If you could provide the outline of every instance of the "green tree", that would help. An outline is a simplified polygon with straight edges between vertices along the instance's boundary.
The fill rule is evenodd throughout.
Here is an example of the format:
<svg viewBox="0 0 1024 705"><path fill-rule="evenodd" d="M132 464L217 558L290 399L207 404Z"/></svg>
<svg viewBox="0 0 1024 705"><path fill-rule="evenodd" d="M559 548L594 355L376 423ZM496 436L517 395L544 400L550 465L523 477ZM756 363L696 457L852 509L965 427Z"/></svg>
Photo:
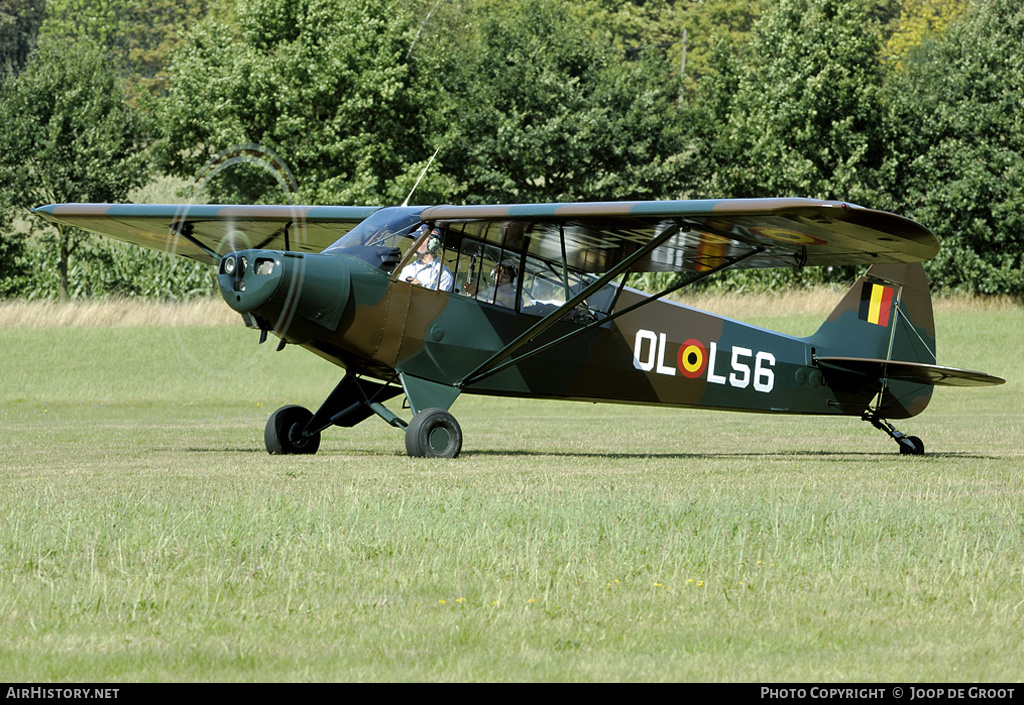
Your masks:
<svg viewBox="0 0 1024 705"><path fill-rule="evenodd" d="M0 299L16 296L21 293L29 277L30 273L26 264L25 241L25 234L11 229L11 218L15 210L9 206L10 194L4 191L0 191Z"/></svg>
<svg viewBox="0 0 1024 705"><path fill-rule="evenodd" d="M1004 293L1024 297L1024 111L1020 98L1024 93L1024 63L1020 49L1024 44L1024 8L1015 0L989 0L975 3L951 23L945 36L923 45L903 71L893 73L889 89L889 154L885 173L893 208L917 219L935 232L943 245L939 255L926 265L935 284L986 294Z"/></svg>
<svg viewBox="0 0 1024 705"><path fill-rule="evenodd" d="M674 23L680 32L685 29L687 34L685 69L685 78L690 91L710 73L717 73L720 57L713 59L713 55L721 51L723 46L730 45L733 52L740 52L749 41L753 26L761 16L763 7L767 4L762 0L688 0L674 3Z"/></svg>
<svg viewBox="0 0 1024 705"><path fill-rule="evenodd" d="M713 184L721 196L747 197L792 195L847 200L871 206L877 199L876 177L884 155L881 148L882 120L878 102L884 75L878 59L880 36L859 5L839 0L783 0L755 25L748 56L736 82L736 92L728 107L729 114L717 145L720 161Z"/></svg>
<svg viewBox="0 0 1024 705"><path fill-rule="evenodd" d="M191 32L170 67L171 87L158 108L164 138L159 147L160 161L169 174L188 179L219 152L241 144L256 143L271 148L288 164L299 180L299 199L312 203L383 203L400 201L432 151L423 144L420 125L429 105L417 64L409 52L415 29L396 4L381 0L254 0L238 4L236 26L206 20ZM283 198L271 177L253 167L224 170L210 185L211 197L248 203Z"/></svg>
<svg viewBox="0 0 1024 705"><path fill-rule="evenodd" d="M969 0L903 0L900 15L894 26L894 30L885 43L884 52L886 58L895 62L898 66L911 59L920 48L944 35L948 30L950 24L967 6Z"/></svg>
<svg viewBox="0 0 1024 705"><path fill-rule="evenodd" d="M679 139L679 127L673 116L679 90L662 52L646 51L638 61L626 61L622 53L613 50L587 20L562 3L546 0L524 0L484 19L478 33L467 35L457 42L436 41L423 59L440 85L441 100L434 106L436 140L441 149L439 169L454 186L446 200L476 202L649 198L663 197L673 189L680 164L673 160Z"/></svg>
<svg viewBox="0 0 1024 705"><path fill-rule="evenodd" d="M742 43L748 38L753 25L760 16L765 0L636 0L624 2L620 0L577 0L577 4L598 30L608 35L607 42L617 49L631 53L638 49L656 47L666 52L673 72L685 71L688 86L692 89L708 69L708 55L720 41L727 40ZM686 56L683 62L684 32Z"/></svg>
<svg viewBox="0 0 1024 705"><path fill-rule="evenodd" d="M166 67L169 53L181 43L181 31L206 15L212 4L218 14L224 14L217 0L47 0L46 17L41 33L46 36L76 40L82 38L94 41L107 51L122 77L127 81L133 93L159 94L166 86Z"/></svg>
<svg viewBox="0 0 1024 705"><path fill-rule="evenodd" d="M25 64L35 44L40 25L43 19L45 4L44 0L0 0L0 81L6 75L19 71Z"/></svg>
<svg viewBox="0 0 1024 705"><path fill-rule="evenodd" d="M102 50L85 40L72 43L42 40L23 72L0 86L0 188L11 207L27 214L24 209L50 203L73 202L109 202L123 199L129 190L143 183L149 172L144 149L144 133L139 116L126 105L120 84ZM67 300L69 261L86 234L68 226L53 226L58 256L60 300Z"/></svg>
<svg viewBox="0 0 1024 705"><path fill-rule="evenodd" d="M878 101L885 78L878 56L881 23L866 12L866 3L851 3L840 0L780 0L755 22L747 42L737 33L718 33L709 48L707 65L694 91L688 97L679 115L689 125L688 173L693 175L683 192L689 197L724 198L796 196L846 200L871 207L879 202L879 173L884 160L884 122ZM851 273L847 268L815 269L737 271L708 284L733 289L777 287L847 278Z"/></svg>

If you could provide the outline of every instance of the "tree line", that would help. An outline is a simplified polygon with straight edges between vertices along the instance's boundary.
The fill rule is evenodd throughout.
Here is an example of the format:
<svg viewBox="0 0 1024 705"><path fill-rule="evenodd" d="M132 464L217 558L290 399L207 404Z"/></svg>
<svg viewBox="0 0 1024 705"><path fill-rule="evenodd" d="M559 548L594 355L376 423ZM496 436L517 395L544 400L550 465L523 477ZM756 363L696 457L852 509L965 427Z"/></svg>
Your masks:
<svg viewBox="0 0 1024 705"><path fill-rule="evenodd" d="M109 295L181 298L210 292L210 274L200 265L177 263L75 231L43 228L26 209L51 202L122 201L159 176L190 184L212 158L239 144L259 144L280 157L296 177L296 193L286 194L268 171L246 162L205 182L204 199L213 202L393 205L403 201L432 155L437 154L412 203L474 203L793 196L843 200L912 217L934 230L944 248L927 266L934 286L983 294L1024 295L1024 104L1024 8L1015 0L675 0L616 2L609 0L148 0L0 0L0 296L59 298ZM850 278L851 271L812 269L733 273L715 285L732 288L779 286Z"/></svg>

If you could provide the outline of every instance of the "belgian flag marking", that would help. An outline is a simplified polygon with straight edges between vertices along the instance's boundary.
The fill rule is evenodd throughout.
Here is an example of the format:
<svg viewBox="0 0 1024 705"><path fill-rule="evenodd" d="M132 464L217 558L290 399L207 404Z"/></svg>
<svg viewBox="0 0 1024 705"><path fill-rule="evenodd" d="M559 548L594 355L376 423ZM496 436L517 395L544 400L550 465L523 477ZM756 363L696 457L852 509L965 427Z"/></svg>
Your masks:
<svg viewBox="0 0 1024 705"><path fill-rule="evenodd" d="M859 313L859 318L873 324L888 326L891 312L894 289L885 285L866 283L862 289Z"/></svg>

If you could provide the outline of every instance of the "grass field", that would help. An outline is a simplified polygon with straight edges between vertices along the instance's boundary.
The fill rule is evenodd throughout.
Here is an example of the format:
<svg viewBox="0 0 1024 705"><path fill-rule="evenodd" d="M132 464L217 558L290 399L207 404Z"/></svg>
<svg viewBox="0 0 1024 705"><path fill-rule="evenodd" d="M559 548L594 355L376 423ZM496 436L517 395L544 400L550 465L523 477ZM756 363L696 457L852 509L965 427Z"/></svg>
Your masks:
<svg viewBox="0 0 1024 705"><path fill-rule="evenodd" d="M256 334L221 318L200 326L205 309L91 310L71 314L53 307L0 306L0 634L0 671L7 681L563 680L578 681L1017 681L1024 672L1024 362L1024 309L958 301L936 306L940 363L988 371L1010 380L1003 387L939 391L924 415L897 425L925 440L928 456L900 457L892 441L859 420L712 413L463 397L453 408L466 436L462 458L442 462L406 458L401 434L374 418L353 429L328 431L315 457L271 457L262 450L266 415L285 402L317 407L340 372L303 351L256 345ZM830 304L781 308L776 300L759 312L754 322L800 334L811 332Z"/></svg>

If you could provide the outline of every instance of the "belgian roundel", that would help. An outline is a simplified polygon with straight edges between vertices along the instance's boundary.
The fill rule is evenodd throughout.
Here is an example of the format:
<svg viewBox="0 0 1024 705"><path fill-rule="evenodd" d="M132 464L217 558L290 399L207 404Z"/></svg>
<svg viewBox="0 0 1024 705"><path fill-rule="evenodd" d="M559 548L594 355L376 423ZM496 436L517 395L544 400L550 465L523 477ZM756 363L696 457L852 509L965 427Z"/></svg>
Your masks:
<svg viewBox="0 0 1024 705"><path fill-rule="evenodd" d="M680 347L677 360L678 367L683 375L689 378L699 378L704 372L707 365L707 352L705 346L695 339L688 339Z"/></svg>

